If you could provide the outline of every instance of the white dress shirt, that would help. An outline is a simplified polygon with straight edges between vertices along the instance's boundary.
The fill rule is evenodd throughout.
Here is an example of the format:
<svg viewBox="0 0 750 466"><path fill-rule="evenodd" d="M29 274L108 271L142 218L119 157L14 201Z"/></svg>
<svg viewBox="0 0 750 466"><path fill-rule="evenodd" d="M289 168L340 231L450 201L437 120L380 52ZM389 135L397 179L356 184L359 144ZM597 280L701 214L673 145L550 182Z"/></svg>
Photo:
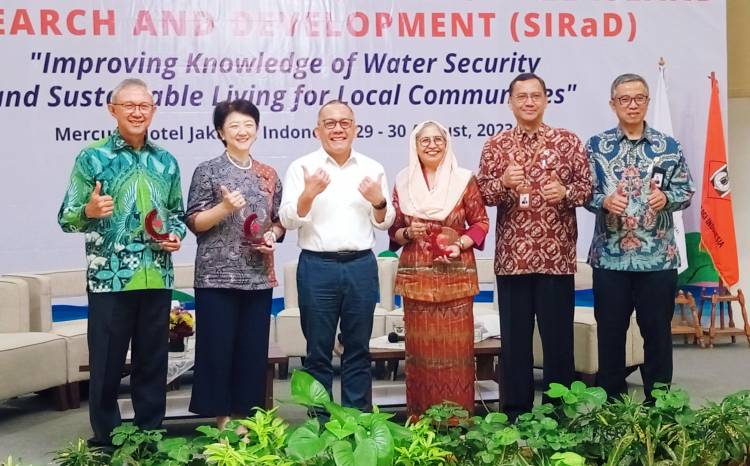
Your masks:
<svg viewBox="0 0 750 466"><path fill-rule="evenodd" d="M353 150L348 160L341 166L321 148L319 149L294 161L287 170L279 215L283 226L288 230L299 229L298 238L298 246L302 249L321 252L356 251L372 249L376 243L373 227L382 230L387 230L395 219L395 211L390 201L388 186L383 165ZM330 184L314 200L311 208L306 216L300 217L297 212L298 200L304 189L303 165L311 175L320 167L330 176ZM381 173L383 175L381 188L387 203L384 221L380 223L376 222L372 205L359 193L358 186L367 175L375 181Z"/></svg>

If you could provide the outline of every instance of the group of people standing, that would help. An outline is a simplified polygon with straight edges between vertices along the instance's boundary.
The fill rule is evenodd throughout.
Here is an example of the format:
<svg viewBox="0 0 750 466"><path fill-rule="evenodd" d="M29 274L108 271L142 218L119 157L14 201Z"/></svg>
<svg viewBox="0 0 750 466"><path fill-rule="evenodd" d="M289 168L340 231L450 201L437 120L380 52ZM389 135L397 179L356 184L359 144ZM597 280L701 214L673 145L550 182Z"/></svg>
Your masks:
<svg viewBox="0 0 750 466"><path fill-rule="evenodd" d="M495 268L500 315L503 410L512 418L531 409L534 397L532 343L533 325L538 324L544 352L544 384L573 382L574 275L576 268L576 207L585 207L597 215L589 260L594 270L594 291L599 347L599 384L613 397L625 391L625 336L633 308L645 341L644 382L647 398L655 382L671 382L672 365L670 324L678 263L671 213L688 205L694 189L679 143L644 123L650 95L643 77L623 74L612 83L610 105L620 121L616 128L592 137L585 146L573 132L548 126L542 121L549 96L543 80L535 74L521 74L510 83L508 104L518 124L490 138L483 147L478 173L459 167L448 129L433 119L417 125L410 135L408 165L397 175L391 197L383 165L353 149L357 126L352 108L343 101L331 101L320 107L314 132L320 143L319 149L290 163L283 185L275 170L252 155L261 115L249 100L222 102L214 108L213 124L226 150L195 168L185 210L176 158L146 138L156 108L145 82L128 78L113 90L108 107L118 126L111 136L88 147L77 156L58 220L64 231L85 233L89 305L90 411L94 445L109 445L109 432L121 422L116 396L127 351L131 345L131 385L136 424L145 429L158 428L164 417L168 321L173 273L170 253L178 250L188 228L197 236L195 287L197 322L195 375L190 411L215 418L219 427L263 404L272 288L277 285L272 254L289 229L297 229L300 252L297 276L301 326L308 345L303 367L331 392L333 376L332 353L338 328L343 342L341 397L343 405L369 409L371 388L369 344L378 289L374 230L387 230L393 250L401 249L395 289L405 300L407 407L416 416L433 404L449 400L474 410L473 297L479 292L473 249L483 249L489 225L486 207L497 207ZM164 223L164 234L152 236L153 210ZM248 241L248 228L260 228L257 241Z"/></svg>

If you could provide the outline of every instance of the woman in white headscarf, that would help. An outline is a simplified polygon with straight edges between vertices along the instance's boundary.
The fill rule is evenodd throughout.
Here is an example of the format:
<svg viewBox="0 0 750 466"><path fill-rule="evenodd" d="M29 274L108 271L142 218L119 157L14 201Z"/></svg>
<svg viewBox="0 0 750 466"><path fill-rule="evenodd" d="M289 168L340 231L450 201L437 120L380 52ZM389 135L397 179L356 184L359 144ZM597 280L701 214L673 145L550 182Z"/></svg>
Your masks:
<svg viewBox="0 0 750 466"><path fill-rule="evenodd" d="M450 135L444 126L434 121L425 121L416 127L410 137L409 165L398 174L393 195L393 204L397 212L396 220L389 230L393 250L403 246L396 281L396 292L404 297L404 317L406 332L406 368L407 408L410 415L418 416L431 406L447 400L461 405L471 413L474 407L473 298L479 292L473 248L482 248L489 226L489 221L477 183L470 171L459 167L451 145Z"/></svg>

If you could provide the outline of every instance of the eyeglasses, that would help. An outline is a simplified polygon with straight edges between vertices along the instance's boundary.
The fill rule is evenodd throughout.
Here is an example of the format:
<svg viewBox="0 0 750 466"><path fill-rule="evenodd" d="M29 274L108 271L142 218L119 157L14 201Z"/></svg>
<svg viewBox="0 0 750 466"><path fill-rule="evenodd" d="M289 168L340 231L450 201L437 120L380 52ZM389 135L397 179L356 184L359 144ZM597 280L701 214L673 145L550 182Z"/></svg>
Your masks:
<svg viewBox="0 0 750 466"><path fill-rule="evenodd" d="M429 147L432 143L436 146L441 147L446 144L446 139L441 136L435 136L431 137L423 137L417 140L421 147Z"/></svg>
<svg viewBox="0 0 750 466"><path fill-rule="evenodd" d="M322 120L322 124L325 129L330 130L334 129L338 124L342 130L346 130L352 127L354 123L353 119L346 118L341 120L330 119Z"/></svg>
<svg viewBox="0 0 750 466"><path fill-rule="evenodd" d="M540 103L544 97L544 94L540 93L534 93L532 94L519 94L512 97L515 101L515 102L519 104L524 104L529 98L534 103Z"/></svg>
<svg viewBox="0 0 750 466"><path fill-rule="evenodd" d="M637 94L639 95L633 96L626 95L619 97L615 97L614 100L618 101L621 106L625 107L630 106L631 102L635 102L638 107L644 104L649 101L649 96L641 94Z"/></svg>
<svg viewBox="0 0 750 466"><path fill-rule="evenodd" d="M111 103L115 106L120 106L128 113L133 113L137 109L144 114L150 113L154 109L155 105L147 103L143 103L137 104L130 102L125 103Z"/></svg>

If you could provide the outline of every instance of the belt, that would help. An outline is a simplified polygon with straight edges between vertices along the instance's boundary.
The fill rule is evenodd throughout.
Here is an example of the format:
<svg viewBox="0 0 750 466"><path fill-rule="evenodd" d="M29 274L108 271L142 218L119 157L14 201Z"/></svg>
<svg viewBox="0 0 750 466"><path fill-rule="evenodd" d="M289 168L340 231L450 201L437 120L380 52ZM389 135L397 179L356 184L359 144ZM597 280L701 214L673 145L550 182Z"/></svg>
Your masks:
<svg viewBox="0 0 750 466"><path fill-rule="evenodd" d="M339 262L346 262L367 256L373 252L371 250L351 251L323 252L307 250L302 249L302 253L323 259L332 260Z"/></svg>

